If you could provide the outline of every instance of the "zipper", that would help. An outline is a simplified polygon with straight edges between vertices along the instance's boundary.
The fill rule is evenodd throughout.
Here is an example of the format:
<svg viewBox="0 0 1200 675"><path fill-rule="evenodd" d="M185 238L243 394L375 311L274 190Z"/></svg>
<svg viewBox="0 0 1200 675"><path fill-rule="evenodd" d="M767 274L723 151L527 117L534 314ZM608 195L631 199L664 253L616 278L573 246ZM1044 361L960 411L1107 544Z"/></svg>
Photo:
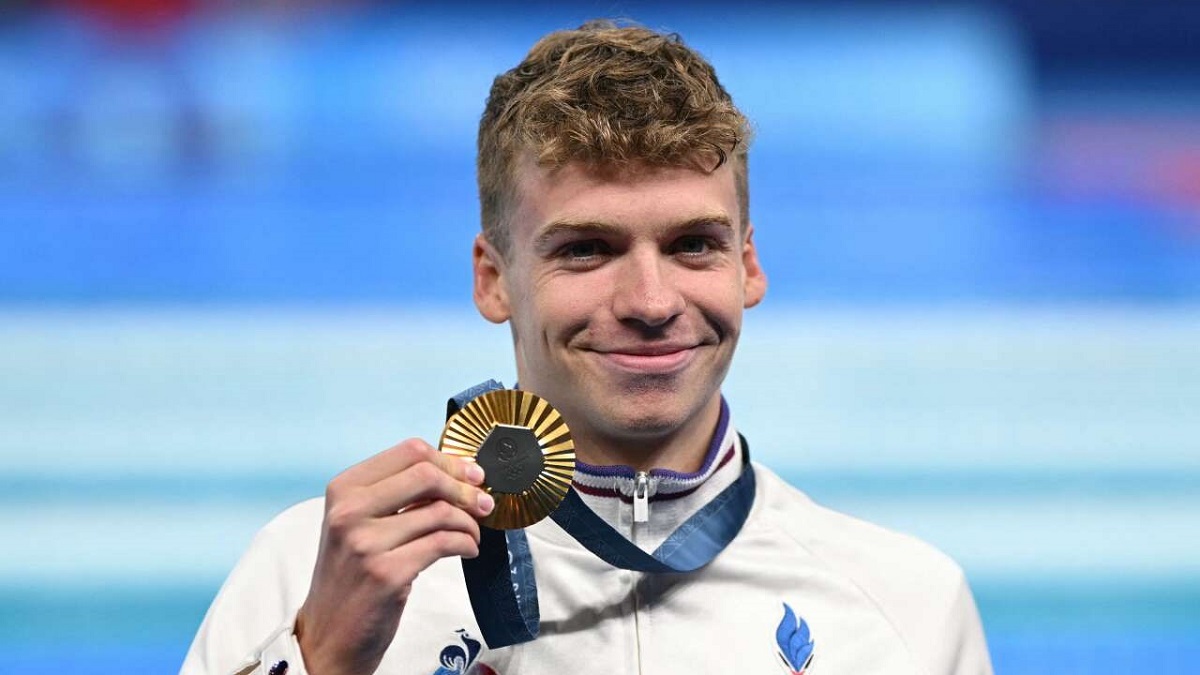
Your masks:
<svg viewBox="0 0 1200 675"><path fill-rule="evenodd" d="M649 522L649 507L650 485L648 474L644 471L638 471L635 475L632 499L633 505L633 520L635 524ZM636 672L640 675L642 671L641 634L639 579L640 575L632 572L633 576L633 586L632 593L635 642Z"/></svg>
<svg viewBox="0 0 1200 675"><path fill-rule="evenodd" d="M633 508L633 524L647 523L649 519L649 498L651 494L651 483L648 473L644 471L639 471L635 473L632 498ZM641 614L640 582L643 576L635 572L630 572L633 578L632 598L635 647L636 671L639 675L643 672L642 659L641 634L642 630L640 612Z"/></svg>
<svg viewBox="0 0 1200 675"><path fill-rule="evenodd" d="M640 600L639 587L640 575L636 572L631 572L634 576L633 589L632 589L635 642L636 672L640 675L642 674L642 660L640 614Z"/></svg>
<svg viewBox="0 0 1200 675"><path fill-rule="evenodd" d="M633 493L633 522L638 523L643 523L648 522L649 516L649 476L645 471L640 471L635 474Z"/></svg>

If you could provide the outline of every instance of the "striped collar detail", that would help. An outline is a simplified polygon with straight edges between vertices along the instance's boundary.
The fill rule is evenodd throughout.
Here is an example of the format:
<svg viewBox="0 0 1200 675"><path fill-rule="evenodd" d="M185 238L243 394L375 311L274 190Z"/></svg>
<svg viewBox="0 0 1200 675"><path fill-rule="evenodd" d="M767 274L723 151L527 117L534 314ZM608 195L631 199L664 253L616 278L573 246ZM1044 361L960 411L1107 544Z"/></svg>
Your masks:
<svg viewBox="0 0 1200 675"><path fill-rule="evenodd" d="M702 466L697 472L691 473L678 472L666 469L653 469L648 472L650 501L678 499L692 494L712 476L736 458L739 454L736 433L729 422L729 411L726 402L722 396L719 420ZM616 497L627 503L631 503L636 473L632 467L625 465L600 466L577 462L572 486L581 493L593 497Z"/></svg>

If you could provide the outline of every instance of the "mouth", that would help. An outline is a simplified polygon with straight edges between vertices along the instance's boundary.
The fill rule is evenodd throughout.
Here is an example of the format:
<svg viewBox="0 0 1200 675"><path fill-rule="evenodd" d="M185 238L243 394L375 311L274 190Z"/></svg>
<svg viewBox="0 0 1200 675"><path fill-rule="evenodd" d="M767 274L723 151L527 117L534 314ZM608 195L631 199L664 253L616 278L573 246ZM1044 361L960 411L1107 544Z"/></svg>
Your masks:
<svg viewBox="0 0 1200 675"><path fill-rule="evenodd" d="M675 373L685 368L695 356L698 350L699 345L680 345L662 344L660 345L642 345L594 351L602 360L615 369L632 373L661 375Z"/></svg>

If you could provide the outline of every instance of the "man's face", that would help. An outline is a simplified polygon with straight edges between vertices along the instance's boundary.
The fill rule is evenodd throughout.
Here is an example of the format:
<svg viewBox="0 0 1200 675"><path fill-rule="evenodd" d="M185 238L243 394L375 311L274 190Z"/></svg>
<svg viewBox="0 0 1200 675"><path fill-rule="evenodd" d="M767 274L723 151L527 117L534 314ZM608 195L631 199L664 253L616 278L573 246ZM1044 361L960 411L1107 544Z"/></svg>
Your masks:
<svg viewBox="0 0 1200 675"><path fill-rule="evenodd" d="M511 250L505 260L480 236L475 251L476 301L483 315L493 321L511 322L520 386L550 400L562 413L578 437L609 443L663 440L694 424L714 423L719 406L719 387L729 367L740 331L743 309L759 303L765 291L765 278L758 264L749 226L740 222L733 172L728 163L710 174L687 168L642 168L613 175L597 173L576 162L552 171L528 162L518 171L518 194L510 222Z"/></svg>

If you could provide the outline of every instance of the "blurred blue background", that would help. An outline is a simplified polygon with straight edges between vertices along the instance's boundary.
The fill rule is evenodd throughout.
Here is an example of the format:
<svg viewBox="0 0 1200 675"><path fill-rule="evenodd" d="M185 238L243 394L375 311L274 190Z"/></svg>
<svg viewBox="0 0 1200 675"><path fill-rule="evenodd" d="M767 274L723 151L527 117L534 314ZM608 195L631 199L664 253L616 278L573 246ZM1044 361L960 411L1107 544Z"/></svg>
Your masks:
<svg viewBox="0 0 1200 675"><path fill-rule="evenodd" d="M977 594L998 673L1200 672L1200 190L1200 8L1196 3L698 3L685 8L663 3L252 3L175 0L76 0L53 3L10 2L0 7L0 504L0 672L175 672L212 596L256 529L288 504L319 493L332 474L410 434L436 438L444 397L488 376L513 381L507 332L476 317L469 301L468 249L478 225L473 171L475 126L492 77L515 64L540 35L597 16L624 16L677 32L708 57L757 129L751 160L751 212L771 286L766 304L752 312L726 393L759 458L823 503L929 539L963 563Z"/></svg>

